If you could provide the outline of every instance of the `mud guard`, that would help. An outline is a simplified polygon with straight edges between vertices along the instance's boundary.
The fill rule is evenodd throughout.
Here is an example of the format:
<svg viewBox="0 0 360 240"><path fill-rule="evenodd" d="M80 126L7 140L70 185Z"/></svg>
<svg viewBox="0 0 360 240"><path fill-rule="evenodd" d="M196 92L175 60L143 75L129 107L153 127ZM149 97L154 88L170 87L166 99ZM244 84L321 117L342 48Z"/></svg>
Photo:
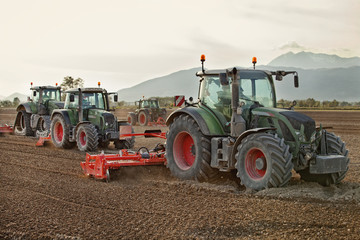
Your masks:
<svg viewBox="0 0 360 240"><path fill-rule="evenodd" d="M179 109L170 114L166 120L166 125L169 126L174 120L174 118L182 114L190 115L196 122L200 128L201 132L205 135L211 135L211 134L204 119L203 118L195 109L196 108L181 108L183 109Z"/></svg>
<svg viewBox="0 0 360 240"><path fill-rule="evenodd" d="M16 109L17 113L18 112L23 109L28 113L32 113L30 106L28 103L22 103L24 104L20 104Z"/></svg>

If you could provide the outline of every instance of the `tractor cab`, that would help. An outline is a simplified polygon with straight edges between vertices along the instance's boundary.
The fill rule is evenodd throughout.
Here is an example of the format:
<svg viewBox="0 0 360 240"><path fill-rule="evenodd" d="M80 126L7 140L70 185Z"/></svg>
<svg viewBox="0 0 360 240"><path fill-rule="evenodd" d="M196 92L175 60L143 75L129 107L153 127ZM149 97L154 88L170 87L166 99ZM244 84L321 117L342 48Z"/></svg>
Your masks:
<svg viewBox="0 0 360 240"><path fill-rule="evenodd" d="M198 72L197 75L201 77L200 83L199 104L213 112L221 122L222 125L228 130L227 126L229 126L232 115L232 109L233 89L236 88L236 92L238 92L235 103L242 109L243 114L248 114L251 107L257 106L268 107L272 108L276 107L276 97L273 80L270 72L255 70L239 70L237 83L234 84L237 86L232 86L234 81L231 75L224 70L211 70L204 72Z"/></svg>
<svg viewBox="0 0 360 240"><path fill-rule="evenodd" d="M57 86L44 86L32 86L32 82L30 90L32 90L32 94L30 100L33 104L31 104L31 106L32 112L37 113L41 115L51 114L51 112L55 109L64 107L64 105L61 101L61 87Z"/></svg>

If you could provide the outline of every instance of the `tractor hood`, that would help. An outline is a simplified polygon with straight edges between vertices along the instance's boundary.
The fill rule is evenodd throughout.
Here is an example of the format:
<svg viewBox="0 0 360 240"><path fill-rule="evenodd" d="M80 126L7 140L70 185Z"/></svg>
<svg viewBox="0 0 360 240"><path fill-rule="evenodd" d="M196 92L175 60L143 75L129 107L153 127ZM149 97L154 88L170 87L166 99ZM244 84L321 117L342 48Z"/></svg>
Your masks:
<svg viewBox="0 0 360 240"><path fill-rule="evenodd" d="M253 109L252 114L255 115L273 117L277 118L280 120L284 119L283 116L288 121L295 130L300 130L302 124L304 127L304 133L307 140L309 140L316 129L315 121L310 117L304 114L290 110L269 108L259 107L261 108L257 108Z"/></svg>

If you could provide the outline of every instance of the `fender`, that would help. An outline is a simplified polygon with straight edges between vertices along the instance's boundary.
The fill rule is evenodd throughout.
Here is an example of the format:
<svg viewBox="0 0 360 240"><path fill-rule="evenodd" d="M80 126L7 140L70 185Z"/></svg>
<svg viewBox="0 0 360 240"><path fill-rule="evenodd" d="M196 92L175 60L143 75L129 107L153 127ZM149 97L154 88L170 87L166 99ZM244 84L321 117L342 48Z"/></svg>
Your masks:
<svg viewBox="0 0 360 240"><path fill-rule="evenodd" d="M55 115L59 115L63 116L64 119L66 124L70 126L72 125L70 119L68 112L65 110L59 109L55 109L52 114L51 117L51 121L52 121Z"/></svg>
<svg viewBox="0 0 360 240"><path fill-rule="evenodd" d="M180 115L185 114L190 116L195 120L199 127L202 133L207 136L222 136L226 135L223 129L218 120L203 109L199 108L191 107L187 107L185 108L179 109L170 114L166 120L166 125L169 126L174 120L174 119ZM212 124L212 128L210 130L209 127L210 124ZM200 114L200 110L202 113L204 114ZM205 115L206 119L204 117Z"/></svg>
<svg viewBox="0 0 360 240"><path fill-rule="evenodd" d="M276 128L268 127L264 128L256 128L248 130L242 133L236 140L234 144L231 156L231 158L235 164L236 158L235 160L235 155L237 152L237 148L240 144L244 138L252 134L269 131L270 130L276 130Z"/></svg>
<svg viewBox="0 0 360 240"><path fill-rule="evenodd" d="M22 103L24 104L20 104L16 109L17 112L23 110L24 110L28 113L32 113L30 105L27 103Z"/></svg>

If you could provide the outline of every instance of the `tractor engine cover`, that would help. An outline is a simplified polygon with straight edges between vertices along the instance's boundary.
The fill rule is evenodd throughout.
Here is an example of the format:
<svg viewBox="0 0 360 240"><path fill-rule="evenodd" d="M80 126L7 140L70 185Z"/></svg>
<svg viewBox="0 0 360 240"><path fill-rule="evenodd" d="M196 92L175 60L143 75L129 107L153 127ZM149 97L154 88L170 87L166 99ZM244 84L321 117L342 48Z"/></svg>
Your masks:
<svg viewBox="0 0 360 240"><path fill-rule="evenodd" d="M315 121L313 119L306 115L298 112L292 111L284 111L279 113L281 114L287 118L295 130L300 130L302 124L303 126L304 124L304 131L306 139L308 140L310 139L312 134L316 129Z"/></svg>

